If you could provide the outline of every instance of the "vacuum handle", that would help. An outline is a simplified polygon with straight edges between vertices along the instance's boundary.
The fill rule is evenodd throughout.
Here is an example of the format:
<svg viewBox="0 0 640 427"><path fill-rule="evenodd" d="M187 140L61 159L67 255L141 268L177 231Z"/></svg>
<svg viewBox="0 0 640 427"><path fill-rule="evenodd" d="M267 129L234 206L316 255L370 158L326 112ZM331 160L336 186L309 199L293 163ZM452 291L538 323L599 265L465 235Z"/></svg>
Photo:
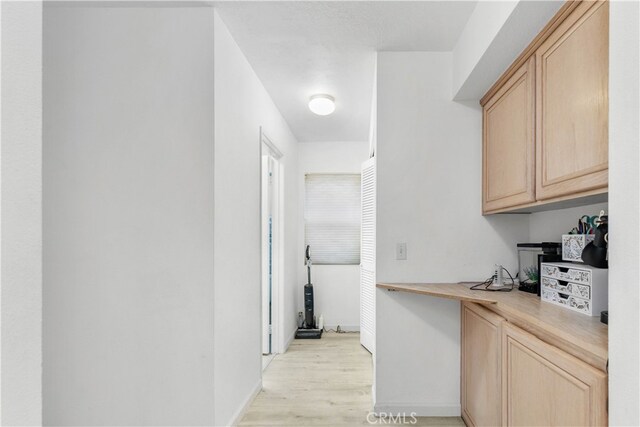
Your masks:
<svg viewBox="0 0 640 427"><path fill-rule="evenodd" d="M308 283L310 286L311 282L311 267L310 250L310 246L308 245L306 246L306 250L305 257L306 255L306 260L308 275Z"/></svg>

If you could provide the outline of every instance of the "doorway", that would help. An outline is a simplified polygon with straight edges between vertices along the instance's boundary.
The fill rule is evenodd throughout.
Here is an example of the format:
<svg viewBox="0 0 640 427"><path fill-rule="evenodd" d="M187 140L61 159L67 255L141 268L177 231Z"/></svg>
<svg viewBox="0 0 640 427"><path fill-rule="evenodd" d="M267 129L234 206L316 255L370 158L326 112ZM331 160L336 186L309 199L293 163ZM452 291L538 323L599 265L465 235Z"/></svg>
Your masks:
<svg viewBox="0 0 640 427"><path fill-rule="evenodd" d="M277 147L261 130L261 218L262 268L261 293L262 307L262 340L263 370L267 366L275 354L279 352L280 346L280 329L279 325L282 269L282 232L283 228L282 213L282 197L283 169L281 161L282 154Z"/></svg>

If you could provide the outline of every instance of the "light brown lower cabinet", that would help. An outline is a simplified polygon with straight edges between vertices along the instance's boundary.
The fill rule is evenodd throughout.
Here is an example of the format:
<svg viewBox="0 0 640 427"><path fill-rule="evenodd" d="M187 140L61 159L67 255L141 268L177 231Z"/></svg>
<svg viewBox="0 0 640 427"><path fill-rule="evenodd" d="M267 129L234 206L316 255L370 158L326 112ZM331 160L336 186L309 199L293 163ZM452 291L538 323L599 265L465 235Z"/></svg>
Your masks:
<svg viewBox="0 0 640 427"><path fill-rule="evenodd" d="M607 426L607 374L513 325L494 313L471 303L464 303L462 307L462 368L461 390L462 416L468 426Z"/></svg>
<svg viewBox="0 0 640 427"><path fill-rule="evenodd" d="M501 424L501 373L501 326L505 319L475 304L463 304L461 319L462 339L461 364L462 372L461 393L462 415L467 425L482 426L497 426Z"/></svg>

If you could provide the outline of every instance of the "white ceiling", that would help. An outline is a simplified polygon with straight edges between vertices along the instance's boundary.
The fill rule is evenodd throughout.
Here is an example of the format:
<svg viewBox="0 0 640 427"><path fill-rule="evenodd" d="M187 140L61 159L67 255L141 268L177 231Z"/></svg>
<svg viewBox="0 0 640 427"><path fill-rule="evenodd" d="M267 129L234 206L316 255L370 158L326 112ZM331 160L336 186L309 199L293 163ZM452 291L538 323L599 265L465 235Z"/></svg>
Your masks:
<svg viewBox="0 0 640 427"><path fill-rule="evenodd" d="M375 58L375 51L451 51L475 6L475 1L223 1L214 3L221 17L299 141L368 141ZM336 98L336 111L330 116L315 116L307 107L309 97L317 93L328 93Z"/></svg>

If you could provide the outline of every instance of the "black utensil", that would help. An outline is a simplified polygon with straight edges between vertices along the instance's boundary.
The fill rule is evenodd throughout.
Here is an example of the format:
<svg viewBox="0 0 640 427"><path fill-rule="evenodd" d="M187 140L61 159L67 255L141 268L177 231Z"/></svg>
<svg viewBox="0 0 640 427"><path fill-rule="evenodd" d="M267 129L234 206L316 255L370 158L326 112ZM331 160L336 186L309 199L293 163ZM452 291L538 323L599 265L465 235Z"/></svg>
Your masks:
<svg viewBox="0 0 640 427"><path fill-rule="evenodd" d="M586 245L582 253L582 260L587 264L597 268L608 268L608 261L607 257L608 247L608 225L606 216L602 216L600 219L600 225L596 228L594 240Z"/></svg>

